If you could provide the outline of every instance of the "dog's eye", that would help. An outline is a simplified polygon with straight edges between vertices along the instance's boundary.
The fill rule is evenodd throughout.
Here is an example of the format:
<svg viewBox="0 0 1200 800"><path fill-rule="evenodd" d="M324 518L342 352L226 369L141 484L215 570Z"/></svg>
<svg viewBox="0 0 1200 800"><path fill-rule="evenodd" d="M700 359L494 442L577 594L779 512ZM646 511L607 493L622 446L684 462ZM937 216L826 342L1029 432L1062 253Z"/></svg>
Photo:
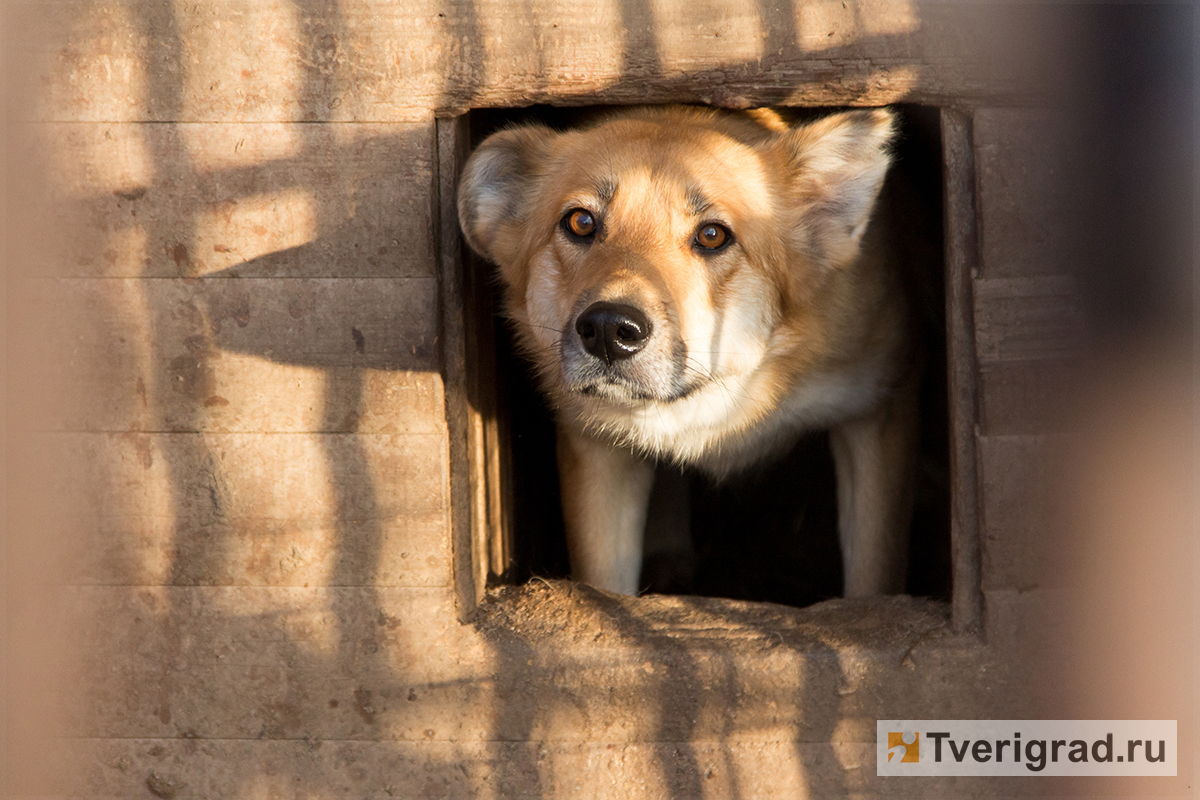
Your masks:
<svg viewBox="0 0 1200 800"><path fill-rule="evenodd" d="M722 225L714 223L706 223L697 230L695 241L700 247L707 250L719 250L733 238L731 232Z"/></svg>
<svg viewBox="0 0 1200 800"><path fill-rule="evenodd" d="M586 238L595 233L597 225L594 215L585 209L578 208L570 211L563 217L562 224L567 232L579 238Z"/></svg>

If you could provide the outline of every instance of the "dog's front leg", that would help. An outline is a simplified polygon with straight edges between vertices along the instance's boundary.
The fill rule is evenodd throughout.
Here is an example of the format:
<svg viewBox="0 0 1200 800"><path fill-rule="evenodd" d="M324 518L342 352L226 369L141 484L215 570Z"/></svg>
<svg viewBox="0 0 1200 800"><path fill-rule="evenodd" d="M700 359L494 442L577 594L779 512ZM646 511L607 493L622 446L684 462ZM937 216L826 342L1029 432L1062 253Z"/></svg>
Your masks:
<svg viewBox="0 0 1200 800"><path fill-rule="evenodd" d="M611 446L560 424L558 431L558 460L562 501L573 578L599 588L630 595L636 594L641 567L645 522L654 475L653 464L628 450Z"/></svg>
<svg viewBox="0 0 1200 800"><path fill-rule="evenodd" d="M905 589L909 534L916 463L918 416L916 391L905 387L871 416L850 421L830 430L830 440L836 466L839 535L844 569L844 594L848 597L903 593Z"/></svg>

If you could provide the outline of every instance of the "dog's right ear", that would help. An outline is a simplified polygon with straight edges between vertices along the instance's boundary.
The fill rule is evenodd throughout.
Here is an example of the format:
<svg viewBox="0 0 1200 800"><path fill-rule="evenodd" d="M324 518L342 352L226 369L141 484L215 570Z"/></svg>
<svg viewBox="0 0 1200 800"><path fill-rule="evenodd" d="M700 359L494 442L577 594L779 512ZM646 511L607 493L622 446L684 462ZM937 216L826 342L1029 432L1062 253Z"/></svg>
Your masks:
<svg viewBox="0 0 1200 800"><path fill-rule="evenodd" d="M474 250L500 266L507 266L519 253L522 228L531 207L531 190L544 170L552 141L558 134L541 125L530 125L501 131L490 136L473 152L465 167L458 186L458 210L460 225L467 242Z"/></svg>

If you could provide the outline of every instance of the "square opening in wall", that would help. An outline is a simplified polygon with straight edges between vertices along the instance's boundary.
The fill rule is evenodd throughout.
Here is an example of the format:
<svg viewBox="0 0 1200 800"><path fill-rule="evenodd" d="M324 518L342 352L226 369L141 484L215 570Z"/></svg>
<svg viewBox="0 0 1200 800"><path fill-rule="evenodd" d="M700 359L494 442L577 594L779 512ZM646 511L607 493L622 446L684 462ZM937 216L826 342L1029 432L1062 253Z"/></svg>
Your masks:
<svg viewBox="0 0 1200 800"><path fill-rule="evenodd" d="M612 393L642 410L691 393L690 377L712 389L706 403L743 410L742 432L772 422L772 408L801 402L771 395L785 379L755 383L737 377L744 364L778 359L779 341L791 337L789 360L801 362L814 347L828 373L841 375L876 351L890 366L887 379L827 379L773 435L740 448L750 454L697 465L662 456L636 468L654 476L593 497L583 514L618 519L631 498L645 507L644 542L636 591L700 595L802 606L841 595L871 567L844 560L860 576L847 581L839 532L839 475L843 483L842 515L859 514L861 527L904 551L891 557L892 591L949 600L951 587L950 500L942 209L943 163L938 108L894 106L894 133L884 148L891 159L866 231L848 231L861 258L878 258L896 266L887 286L842 280L847 267L832 255L845 245L839 208L860 204L870 163L799 186L748 169L733 153L713 152L709 184L685 187L678 210L632 200L636 180L652 195L662 164L645 164L644 174L624 163L625 184L604 177L618 169L602 147L582 173L597 176L591 196L490 196L492 218L532 220L523 225L549 227L560 262L540 286L518 269L504 274L492 261L529 257L529 248L545 244L525 227L466 236L490 260L463 247L464 330L471 404L478 414L477 446L471 448L476 548L491 585L572 575L562 498L560 477L554 403L546 394L562 384L566 355L607 365L643 357L641 339L622 337L620 328L629 297L650 294L657 313L634 319L630 335L643 324L676 343L659 354L663 364L683 364L668 380L653 371L625 370ZM536 108L471 111L468 122L471 150L497 131L509 130L515 142L530 123L558 132L587 128L620 108ZM654 245L688 225L699 226L688 244L700 257L664 266L619 236ZM607 245L612 256L606 261L611 291L569 272L562 259L581 265L580 249ZM794 263L754 255L768 241L809 254L801 275L770 273L770 263ZM781 109L777 118L795 130L839 113L840 109ZM847 434L846 420L873 417L891 432L866 435L885 444L862 446L863 434ZM605 202L616 208L621 192L633 222L607 240ZM768 214L748 201L755 179L771 185L759 191L793 205ZM861 465L878 456L878 446L904 479L877 478ZM719 216L721 186L730 186L741 215L736 226ZM609 392L584 368L566 376L584 394ZM742 244L748 266L724 266L708 254ZM765 159L760 163L803 172L816 162L800 145L795 161ZM529 163L516 167L544 172L535 142L514 144ZM807 239L753 226L798 219ZM908 397L907 411L878 412L894 395ZM504 182L512 163L489 164L492 180ZM813 200L832 183L840 187L837 197ZM704 265L703 280L687 272L687 263ZM729 273L744 268L758 276L749 282ZM904 330L902 345L888 336L899 324ZM854 160L844 143L829 152ZM891 504L861 499L891 493ZM840 416L831 434L823 425L833 414ZM887 516L911 520L897 524L876 523ZM859 485L858 499L844 487L853 481ZM701 409L694 428L710 424ZM791 363L789 376L811 367ZM612 348L633 349L638 355L625 357ZM522 330L508 317L516 306ZM893 422L908 419L899 434Z"/></svg>

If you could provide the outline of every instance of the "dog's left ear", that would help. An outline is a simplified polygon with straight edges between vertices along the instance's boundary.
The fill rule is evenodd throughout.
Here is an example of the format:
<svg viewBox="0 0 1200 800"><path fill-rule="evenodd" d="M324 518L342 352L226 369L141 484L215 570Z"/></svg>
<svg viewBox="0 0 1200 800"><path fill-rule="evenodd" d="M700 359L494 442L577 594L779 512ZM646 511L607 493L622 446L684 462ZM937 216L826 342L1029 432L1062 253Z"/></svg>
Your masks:
<svg viewBox="0 0 1200 800"><path fill-rule="evenodd" d="M776 142L790 171L795 216L792 227L795 246L819 263L834 267L845 265L856 257L890 162L890 146L895 136L896 123L894 114L886 108L839 113L792 129L780 135Z"/></svg>

